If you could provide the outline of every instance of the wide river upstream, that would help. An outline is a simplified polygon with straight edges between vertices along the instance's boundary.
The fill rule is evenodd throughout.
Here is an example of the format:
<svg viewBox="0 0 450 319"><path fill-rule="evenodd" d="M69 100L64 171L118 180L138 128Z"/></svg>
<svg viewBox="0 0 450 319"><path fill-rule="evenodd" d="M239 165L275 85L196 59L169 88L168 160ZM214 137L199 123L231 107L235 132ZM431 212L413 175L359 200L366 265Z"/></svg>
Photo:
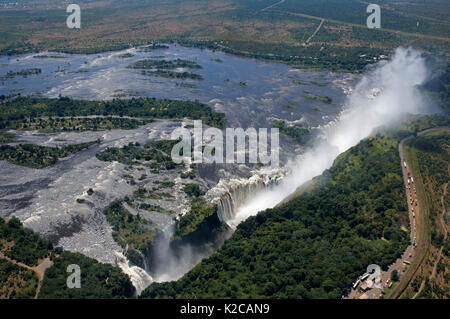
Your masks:
<svg viewBox="0 0 450 319"><path fill-rule="evenodd" d="M44 52L10 57L0 57L0 79L10 71L17 72L33 68L40 68L42 73L25 76L20 75L0 81L0 94L35 94L55 98L59 95L83 99L103 100L115 98L148 97L193 100L198 100L211 106L215 110L226 114L229 126L238 127L266 127L274 119L280 118L290 121L297 121L301 119L309 126L324 124L339 113L347 92L354 82L356 76L328 72L306 71L282 64L264 62L213 51L170 45L167 49L145 50L134 48L121 51L90 55L76 55ZM175 70L193 72L202 76L203 80L184 80L142 75L140 70L127 68L130 64L143 59L164 60L182 59L194 61L203 68L198 70ZM320 95L330 97L334 103L328 104L306 98Z"/></svg>
<svg viewBox="0 0 450 319"><path fill-rule="evenodd" d="M348 95L359 77L355 75L302 70L287 65L260 61L206 50L171 45L166 48L147 50L137 48L92 55L75 55L47 52L0 58L0 95L28 95L50 97L68 96L75 99L106 100L116 98L149 97L170 99L197 100L210 106L216 111L225 113L228 127L242 127L269 128L274 120L282 119L292 124L300 124L309 128L322 127L339 117ZM132 279L139 292L151 282L144 270L129 264L122 254L123 250L112 238L111 229L103 213L103 208L116 199L132 196L138 187L155 188L157 180L175 181L175 185L171 192L176 200L151 202L177 214L189 211L189 202L183 190L184 181L179 176L180 170L164 171L155 175L148 167L130 170L126 165L116 162L102 162L95 155L108 147L121 147L131 142L147 143L151 139L166 139L175 128L187 124L168 120L159 120L136 129L89 132L64 132L53 134L31 131L14 132L21 142L50 146L77 143L101 139L100 144L61 160L55 165L42 169L35 169L18 166L0 160L0 217L16 216L28 227L51 239L65 249L79 252L103 262L118 264ZM260 184L258 176L245 165L232 165L225 167L200 168L195 181L210 191L207 198L220 197L234 185L254 180L255 184L240 187L242 196L236 193L230 194L230 199L250 197ZM177 72L192 72L201 76L203 80L167 78L144 74L139 70L127 67L135 62L146 59L159 60L190 60L200 65L201 69L176 69ZM153 273L154 279L160 281L177 279L199 261L202 256L190 253L175 259L166 254L164 260L164 270L161 274ZM139 210L128 207L129 211L152 221L160 231L166 229L174 222L173 216L159 212ZM292 139L281 135L280 160L294 157L303 150ZM131 176L138 181L136 185L129 184L123 176ZM91 196L85 195L90 186L96 192ZM325 166L311 171L317 176ZM141 181L140 176L148 176ZM79 203L80 198L86 202Z"/></svg>

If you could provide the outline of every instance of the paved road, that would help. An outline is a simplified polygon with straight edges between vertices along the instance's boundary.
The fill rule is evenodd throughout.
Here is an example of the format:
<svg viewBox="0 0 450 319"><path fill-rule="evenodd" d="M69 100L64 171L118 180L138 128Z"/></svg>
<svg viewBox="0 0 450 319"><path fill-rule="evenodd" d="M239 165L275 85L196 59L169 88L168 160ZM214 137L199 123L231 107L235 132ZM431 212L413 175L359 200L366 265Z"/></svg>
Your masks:
<svg viewBox="0 0 450 319"><path fill-rule="evenodd" d="M413 138L415 136L409 136L401 141L399 144L399 153L401 162L403 178L406 191L410 224L410 235L411 243L415 240L416 244L415 248L412 244L410 244L400 258L392 265L389 268L385 275L384 282L388 279L395 268L402 277L406 274L406 269L412 267L407 265L402 261L409 261L412 265L417 254L416 251L421 244L422 246L422 238L423 232L418 231L418 221L423 220L423 216L421 214L421 207L422 203L418 201L415 184L410 177L415 178L410 168L405 159L403 146L405 142ZM419 226L423 228L423 225Z"/></svg>
<svg viewBox="0 0 450 319"><path fill-rule="evenodd" d="M415 183L411 183L411 189L407 189L407 197L409 210L411 230L411 240L416 240L416 247L408 246L407 251L412 249L412 258L410 258L411 266L408 266L409 269L401 276L400 283L395 287L390 296L396 298L400 292L400 290L404 288L406 283L405 281L409 282L414 274L413 275L414 269L417 269L422 262L425 252L420 250L425 249L423 237L425 238L424 220L425 216L423 216L421 212L425 212L422 201L417 199L424 197L419 194L415 194L414 190L415 188ZM408 172L415 178L409 168L408 164L404 167L405 160L403 147L405 142L415 137L416 136L411 135L402 140L399 144L399 150L402 166L403 175L406 187L408 187L407 180L408 182ZM445 129L449 130L449 128L443 127L438 127L425 130L418 132L418 136L434 131ZM418 200L418 206L416 206L412 202L411 204L410 196ZM413 219L412 208L414 207L415 217ZM403 253L402 257L406 255ZM418 259L419 256L423 257ZM424 285L423 281L422 285Z"/></svg>
<svg viewBox="0 0 450 319"><path fill-rule="evenodd" d="M415 184L416 180L408 164L406 163L404 153L404 143L416 136L410 135L400 142L398 147L403 178L406 191L410 224L410 233L411 243L415 240L416 244L415 248L412 244L410 244L406 249L401 256L394 263L390 265L387 271L381 271L382 282L383 286L391 276L392 270L397 270L401 277L400 281L393 290L390 295L395 297L398 293L400 288L405 284L404 280L409 281L412 275L411 273L418 262L419 264L423 261L417 259L419 249L421 249L423 244L424 228L423 222L424 216L421 215L421 207L422 203L418 199ZM375 287L366 294L375 298L379 298L382 290ZM440 127L441 128L432 128L419 132L418 135L422 135L434 131L444 129ZM357 298L361 295L358 291L352 290L347 298ZM410 263L410 266L403 262L406 261ZM414 179L414 183L410 178L410 175ZM422 224L418 222L422 220ZM408 186L408 179L410 183Z"/></svg>

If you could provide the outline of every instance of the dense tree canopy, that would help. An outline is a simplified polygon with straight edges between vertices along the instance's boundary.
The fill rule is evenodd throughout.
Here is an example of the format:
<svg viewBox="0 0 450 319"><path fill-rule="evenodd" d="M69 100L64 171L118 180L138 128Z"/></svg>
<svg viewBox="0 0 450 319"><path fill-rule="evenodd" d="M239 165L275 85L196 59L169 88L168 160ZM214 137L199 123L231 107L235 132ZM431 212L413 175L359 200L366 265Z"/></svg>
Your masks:
<svg viewBox="0 0 450 319"><path fill-rule="evenodd" d="M45 276L40 292L39 298L44 299L61 299L84 298L94 299L103 298L124 298L133 296L135 290L129 278L126 274L122 273L120 269L111 265L99 263L93 259L77 253L73 253L62 251L57 257L53 258L54 265L47 270ZM66 270L70 264L75 264L80 267L81 275L81 288L67 288L67 278L69 274Z"/></svg>
<svg viewBox="0 0 450 319"><path fill-rule="evenodd" d="M164 297L187 298L194 296L198 298L247 298L340 298L348 289L356 277L365 271L368 265L374 263L386 268L404 249L408 242L408 232L401 230L401 226L407 227L407 210L396 140L381 136L365 140L339 157L331 168L314 180L312 187L278 208L266 210L240 224L231 238L215 253L209 258L204 260L177 282L153 284L142 293L143 298L160 298Z"/></svg>
<svg viewBox="0 0 450 319"><path fill-rule="evenodd" d="M7 121L20 120L45 116L77 116L100 115L112 115L142 117L165 118L182 118L187 117L193 119L201 119L206 124L217 127L223 127L225 124L224 114L215 112L208 106L197 101L164 100L158 100L154 98L134 98L126 100L115 99L110 101L93 101L75 100L64 97L57 99L24 97L20 97L0 105L0 121Z"/></svg>

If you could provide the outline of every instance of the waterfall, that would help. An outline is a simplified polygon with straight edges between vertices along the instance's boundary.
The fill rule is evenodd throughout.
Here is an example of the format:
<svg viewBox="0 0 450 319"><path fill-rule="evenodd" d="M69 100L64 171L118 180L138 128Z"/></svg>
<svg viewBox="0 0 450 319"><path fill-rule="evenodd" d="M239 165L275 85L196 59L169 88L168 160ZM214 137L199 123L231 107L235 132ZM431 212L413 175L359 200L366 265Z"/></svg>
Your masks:
<svg viewBox="0 0 450 319"><path fill-rule="evenodd" d="M389 62L384 62L364 75L356 86L338 118L323 128L323 136L322 140L302 154L288 162L287 167L291 173L273 187L265 188L253 195L236 210L236 203L230 200L222 206L229 211L228 216L234 216L233 219L226 220L227 224L234 228L248 217L253 216L266 209L275 207L287 197L291 195L302 185L332 166L337 156L357 144L363 139L369 136L378 128L385 127L390 127L405 119L407 114L426 114L433 110L433 104L420 88L429 78L430 74L424 59L419 52L409 48L407 49L397 49Z"/></svg>
<svg viewBox="0 0 450 319"><path fill-rule="evenodd" d="M250 198L259 191L265 188L267 188L273 183L267 183L262 180L258 180L254 182L250 182L243 184L239 185L235 188L228 191L222 197L218 204L218 216L221 221L224 222L234 218L238 208Z"/></svg>
<svg viewBox="0 0 450 319"><path fill-rule="evenodd" d="M130 266L128 261L123 254L119 252L115 252L116 256L116 265L121 268L122 271L129 276L133 285L136 289L137 296L138 294L139 296L141 292L153 282L152 277L143 269L137 266Z"/></svg>
<svg viewBox="0 0 450 319"><path fill-rule="evenodd" d="M233 230L241 222L263 210L274 207L293 193L302 185L332 166L337 156L374 132L376 128L393 124L405 117L405 113L428 113L430 105L416 86L425 81L427 73L425 61L418 52L411 49L397 49L391 62L385 62L378 68L364 76L356 87L339 118L323 128L324 137L322 141L299 156L291 160L286 167L269 171L264 169L252 172L251 178L233 178L221 179L217 185L208 191L205 197L207 201L218 205L218 216L221 221L227 223ZM156 281L160 282L178 279L202 259L207 254L197 253L188 244L177 252L172 250L169 244L174 225L166 230L162 242L156 246L158 266L154 276ZM366 96L368 91L373 93L370 97Z"/></svg>
<svg viewBox="0 0 450 319"><path fill-rule="evenodd" d="M234 229L239 223L263 210L274 207L296 191L299 187L332 166L336 157L358 143L371 134L378 128L391 126L404 119L407 113L418 114L431 112L432 104L429 99L419 88L430 76L424 59L419 52L409 49L397 49L389 62L380 63L378 67L365 74L358 83L338 118L323 128L323 139L314 146L287 163L287 168L291 172L286 178L274 184L267 181L260 182L257 178L244 182L233 188L222 193L226 195L218 202L220 218Z"/></svg>
<svg viewBox="0 0 450 319"><path fill-rule="evenodd" d="M210 247L204 247L192 245L188 242L184 242L177 245L171 245L171 239L174 233L175 229L174 225L170 225L163 230L163 232L158 235L155 241L150 258L151 269L149 269L152 275L154 282L163 282L177 280L180 278L197 264L206 256L207 256L214 250Z"/></svg>
<svg viewBox="0 0 450 319"><path fill-rule="evenodd" d="M218 216L221 222L227 222L233 219L236 215L238 209L256 194L265 189L269 189L278 184L281 179L286 175L286 171L278 169L278 170L256 172L249 179L233 179L227 182L221 180L218 185L209 192L211 194L220 194L222 195L211 200L217 204L218 208Z"/></svg>

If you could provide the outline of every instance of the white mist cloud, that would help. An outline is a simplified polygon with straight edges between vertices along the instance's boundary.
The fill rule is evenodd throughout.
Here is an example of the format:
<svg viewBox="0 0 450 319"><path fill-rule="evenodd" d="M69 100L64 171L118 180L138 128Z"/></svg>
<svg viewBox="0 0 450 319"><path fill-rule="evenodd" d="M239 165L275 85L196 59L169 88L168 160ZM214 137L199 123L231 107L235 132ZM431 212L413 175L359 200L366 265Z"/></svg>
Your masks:
<svg viewBox="0 0 450 319"><path fill-rule="evenodd" d="M208 254L207 250L194 247L188 243L184 243L181 247L175 248L171 247L170 240L174 232L174 226L172 225L164 230L163 236L159 237L155 243L154 250L155 257L154 259L155 263L152 267L152 277L155 282L163 282L177 280L190 270Z"/></svg>
<svg viewBox="0 0 450 319"><path fill-rule="evenodd" d="M235 217L226 222L233 228L250 216L255 215L260 211L273 207L291 194L300 186L330 167L337 156L371 134L375 128L397 122L407 113L427 113L430 104L416 86L425 82L429 76L424 58L417 51L410 49L397 49L391 60L382 62L373 70L364 75L349 98L343 111L336 121L323 128L324 139L321 143L297 158L289 162L288 167L291 173L279 185L258 191L253 197L239 207ZM156 264L152 275L154 281L159 282L174 280L179 278L201 260L208 253L203 250L198 250L188 244L176 250L170 247L169 243L173 230L173 226L165 231L165 236L156 243Z"/></svg>
<svg viewBox="0 0 450 319"><path fill-rule="evenodd" d="M349 98L343 111L336 121L324 128L324 141L298 158L289 163L291 174L287 177L277 186L259 192L251 199L240 207L232 220L227 221L231 227L236 227L240 222L262 210L273 207L295 191L300 186L330 167L337 156L371 134L376 127L391 125L400 120L406 114L428 113L430 103L417 86L424 83L430 75L424 59L419 52L409 48L398 48L390 60L381 62L374 69L363 76Z"/></svg>

